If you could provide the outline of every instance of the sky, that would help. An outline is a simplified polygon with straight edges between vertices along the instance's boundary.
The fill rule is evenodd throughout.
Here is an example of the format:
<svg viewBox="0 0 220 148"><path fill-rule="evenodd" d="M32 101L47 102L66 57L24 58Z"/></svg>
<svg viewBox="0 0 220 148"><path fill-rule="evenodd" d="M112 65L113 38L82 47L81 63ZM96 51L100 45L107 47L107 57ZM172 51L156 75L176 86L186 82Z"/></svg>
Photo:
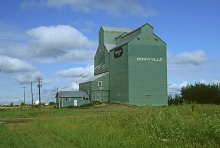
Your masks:
<svg viewBox="0 0 220 148"><path fill-rule="evenodd" d="M24 100L24 93L26 103L31 105L31 80L32 84L34 101L38 100L38 78L42 79L41 86L41 100L44 104L55 100L55 93L57 88L61 89L66 86L69 86L62 90L78 90L78 84L93 76L92 68L95 52L98 46L98 33L101 26L137 28L147 23L154 27L154 33L167 43L168 93L172 95L180 93L181 88L189 83L193 84L196 82L207 83L220 83L220 46L218 46L220 30L220 0L173 0L165 1L143 0L1 0L0 5L0 104L21 104ZM77 79L83 74L88 73L85 78Z"/></svg>

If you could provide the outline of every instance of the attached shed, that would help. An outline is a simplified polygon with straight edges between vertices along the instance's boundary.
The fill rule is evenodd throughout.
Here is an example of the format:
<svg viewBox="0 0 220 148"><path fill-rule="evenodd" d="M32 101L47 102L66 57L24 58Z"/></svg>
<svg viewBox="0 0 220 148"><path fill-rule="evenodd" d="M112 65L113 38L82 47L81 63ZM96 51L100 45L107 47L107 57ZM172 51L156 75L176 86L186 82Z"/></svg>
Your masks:
<svg viewBox="0 0 220 148"><path fill-rule="evenodd" d="M105 102L109 102L109 72L104 73L100 74L94 76L88 80L80 84L79 85L79 90L82 91L86 91L89 96L89 98L91 102L96 101Z"/></svg>
<svg viewBox="0 0 220 148"><path fill-rule="evenodd" d="M58 93L57 91L56 98L56 102L57 108L65 107L70 106L81 106L79 105L90 103L88 94L84 91L59 91Z"/></svg>

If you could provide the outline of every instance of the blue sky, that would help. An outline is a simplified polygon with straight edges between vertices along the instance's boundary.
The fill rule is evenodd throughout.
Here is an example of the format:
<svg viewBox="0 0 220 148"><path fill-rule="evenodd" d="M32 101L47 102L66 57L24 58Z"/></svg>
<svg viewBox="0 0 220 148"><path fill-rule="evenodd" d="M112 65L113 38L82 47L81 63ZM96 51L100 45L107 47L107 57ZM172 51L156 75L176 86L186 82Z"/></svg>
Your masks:
<svg viewBox="0 0 220 148"><path fill-rule="evenodd" d="M167 43L168 71L169 93L172 94L179 93L181 87L189 83L201 82L204 83L220 83L220 48L218 44L220 31L220 21L219 17L220 11L220 0L172 0L166 1L140 0L64 0L1 0L0 7L0 104L19 104L23 101L24 95L24 89L21 87L26 87L26 103L31 103L30 81L35 81L39 78L42 78L41 98L44 103L55 101L53 94L57 88L61 88L69 84L83 74L90 70L93 66L94 55L98 44L98 32L101 26L137 28L146 23L154 27L154 33ZM92 72L85 77L70 85L66 90L77 90L80 82L92 76ZM38 100L38 93L37 82L33 82L34 101Z"/></svg>

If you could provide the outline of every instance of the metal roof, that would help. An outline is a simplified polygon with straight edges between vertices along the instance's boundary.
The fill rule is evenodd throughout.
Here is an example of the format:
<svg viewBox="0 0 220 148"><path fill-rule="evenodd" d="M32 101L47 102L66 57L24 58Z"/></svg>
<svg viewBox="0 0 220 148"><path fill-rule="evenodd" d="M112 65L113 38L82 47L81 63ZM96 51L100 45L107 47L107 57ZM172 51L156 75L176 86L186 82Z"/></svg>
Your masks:
<svg viewBox="0 0 220 148"><path fill-rule="evenodd" d="M113 31L124 32L130 32L134 30L135 29L130 28L126 28L114 27L105 26L101 26L102 29L103 27L103 30Z"/></svg>
<svg viewBox="0 0 220 148"><path fill-rule="evenodd" d="M139 35L139 34L136 35L131 37L123 41L118 44L113 48L111 50L121 46L129 42Z"/></svg>
<svg viewBox="0 0 220 148"><path fill-rule="evenodd" d="M103 73L96 75L89 79L81 83L83 83L90 82L95 80L105 75L106 74L108 74L108 72L104 73Z"/></svg>
<svg viewBox="0 0 220 148"><path fill-rule="evenodd" d="M116 44L115 44L104 44L104 45L109 52L114 46L115 48Z"/></svg>
<svg viewBox="0 0 220 148"><path fill-rule="evenodd" d="M89 98L88 94L86 92L82 91L59 91L58 93L60 97L80 97L81 98L82 97Z"/></svg>

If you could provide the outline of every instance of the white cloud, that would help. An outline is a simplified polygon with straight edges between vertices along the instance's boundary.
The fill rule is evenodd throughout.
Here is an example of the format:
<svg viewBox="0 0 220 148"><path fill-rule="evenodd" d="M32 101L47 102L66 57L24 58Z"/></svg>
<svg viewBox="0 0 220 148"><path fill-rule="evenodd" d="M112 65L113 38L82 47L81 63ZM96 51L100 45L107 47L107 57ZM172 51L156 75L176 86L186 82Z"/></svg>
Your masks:
<svg viewBox="0 0 220 148"><path fill-rule="evenodd" d="M183 86L186 86L191 83L188 82L186 81L183 82L179 84L175 84L175 83L168 84L168 94L174 96L176 94L180 94L180 91Z"/></svg>
<svg viewBox="0 0 220 148"><path fill-rule="evenodd" d="M213 83L218 84L220 84L220 78L217 78L213 80Z"/></svg>
<svg viewBox="0 0 220 148"><path fill-rule="evenodd" d="M26 59L26 60L30 58L31 58L30 55L27 45L23 44L21 44L14 42L9 42L11 43L4 42L6 43L0 43L0 55L4 55L10 57L12 57L20 59Z"/></svg>
<svg viewBox="0 0 220 148"><path fill-rule="evenodd" d="M54 7L60 9L65 6L69 6L73 9L72 10L77 12L77 11L89 13L99 10L106 12L108 14L117 16L118 15L123 13L124 16L127 13L140 16L147 17L153 16L158 14L159 13L145 3L147 5L144 7L136 1L138 0L119 0L121 1L115 0L108 1L106 0L92 0L94 1L88 0L79 0L81 1L75 0L49 0L43 1L41 0L40 2L34 1L29 1L31 2L25 1L21 3L21 7L25 8L28 7L36 7L44 5L45 6L50 7Z"/></svg>
<svg viewBox="0 0 220 148"><path fill-rule="evenodd" d="M79 67L71 68L66 70L62 70L55 73L56 76L58 76L59 81L56 82L61 82L62 80L62 87L61 85L54 87L59 89L57 90L64 90L68 91L73 90L79 90L79 83L81 83L87 80L92 77L93 77L94 69L93 71L94 66L93 65L89 65L85 67Z"/></svg>
<svg viewBox="0 0 220 148"><path fill-rule="evenodd" d="M170 62L177 64L191 64L198 65L205 62L208 59L204 56L206 55L204 51L202 50L195 50L197 51L188 52L184 52L179 54L175 57L173 59L169 59ZM171 55L168 56L169 58L173 56Z"/></svg>
<svg viewBox="0 0 220 148"><path fill-rule="evenodd" d="M73 51L68 51L64 54L59 56L56 61L58 62L73 61L75 62L80 61L78 62L82 61L80 62L85 61L85 62L87 61L91 61L93 60L95 55L95 51L93 50L71 50Z"/></svg>
<svg viewBox="0 0 220 148"><path fill-rule="evenodd" d="M28 72L26 73L14 76L14 79L20 84L27 84L31 82L31 81L35 81L39 78L42 78L43 76L40 72L36 72L30 73L32 72Z"/></svg>
<svg viewBox="0 0 220 148"><path fill-rule="evenodd" d="M20 4L21 8L35 7L40 7L45 5L46 4L45 0L36 1L34 0L26 0L24 1Z"/></svg>
<svg viewBox="0 0 220 148"><path fill-rule="evenodd" d="M35 70L35 67L25 61L15 58L2 55L0 55L0 67L1 71L6 72L26 72L30 71Z"/></svg>
<svg viewBox="0 0 220 148"><path fill-rule="evenodd" d="M46 26L42 26L35 28L30 29L23 33L16 30L15 27L8 25L8 26L3 23L4 25L0 22L0 33L1 31L0 38L0 55L4 55L10 57L21 59L32 62L39 63L43 63L66 62L76 62L81 61L79 62L86 61L84 62L92 61L94 57L95 51L93 50L97 48L97 42L90 40L79 31L73 27L68 25Z"/></svg>
<svg viewBox="0 0 220 148"><path fill-rule="evenodd" d="M74 82L71 86L72 90L74 91L78 91L79 89L79 84L75 83Z"/></svg>
<svg viewBox="0 0 220 148"><path fill-rule="evenodd" d="M87 59L92 60L94 53L95 52L90 49L97 47L97 43L93 41L90 40L79 31L73 27L72 27L68 25L60 25L56 26L48 26L50 27L43 26L36 28L31 29L27 31L27 33L31 38L30 42L30 46L32 54L32 56L38 57L40 59L45 59L44 62L55 61L59 62L72 61L76 61L89 60Z"/></svg>
<svg viewBox="0 0 220 148"><path fill-rule="evenodd" d="M26 38L25 34L23 34L20 28L15 25L8 23L7 23L0 21L0 42L4 42L2 41L6 42L17 41L21 41L25 39L26 39Z"/></svg>
<svg viewBox="0 0 220 148"><path fill-rule="evenodd" d="M92 48L90 47L96 44L92 41L91 41L79 31L73 27L72 27L68 25L59 25L57 26L53 26L45 27L47 26L42 26L28 30L27 33L31 38L31 44L37 47L42 47L45 49L85 49Z"/></svg>
<svg viewBox="0 0 220 148"><path fill-rule="evenodd" d="M22 103L23 101L21 98L17 97L11 97L7 96L7 97L2 98L4 97L0 97L0 101L1 103L0 104L5 105L10 105L12 102L14 106L15 105L20 105L21 101Z"/></svg>
<svg viewBox="0 0 220 148"><path fill-rule="evenodd" d="M92 72L88 73L87 77L93 75L93 71L92 68L93 70L93 65L91 65L84 68L85 67L77 67L65 70L58 71L55 75L58 76L65 78L76 78L80 77L84 74L85 74L90 71Z"/></svg>
<svg viewBox="0 0 220 148"><path fill-rule="evenodd" d="M90 21L85 21L79 20L77 21L76 21L72 24L74 24L75 27L75 25L80 28L82 28L81 31L83 32L90 33L94 31L93 27L94 29L96 26L96 24L94 22Z"/></svg>

